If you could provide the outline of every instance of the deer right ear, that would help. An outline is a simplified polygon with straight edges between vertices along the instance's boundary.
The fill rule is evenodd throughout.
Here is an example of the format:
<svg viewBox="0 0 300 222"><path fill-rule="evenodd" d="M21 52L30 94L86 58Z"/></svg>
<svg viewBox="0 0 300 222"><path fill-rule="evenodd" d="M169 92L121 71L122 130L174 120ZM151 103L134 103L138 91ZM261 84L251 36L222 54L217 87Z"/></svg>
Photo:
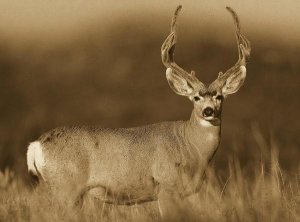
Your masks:
<svg viewBox="0 0 300 222"><path fill-rule="evenodd" d="M239 89L243 84L246 77L246 70L245 66L241 66L239 71L235 73L233 73L229 76L225 82L225 84L222 88L222 92L224 96L226 96L230 94L232 94L238 91Z"/></svg>
<svg viewBox="0 0 300 222"><path fill-rule="evenodd" d="M171 68L167 68L166 73L166 77L170 86L176 94L178 94L184 96L190 96L194 90L193 89L183 77L175 74L172 70Z"/></svg>

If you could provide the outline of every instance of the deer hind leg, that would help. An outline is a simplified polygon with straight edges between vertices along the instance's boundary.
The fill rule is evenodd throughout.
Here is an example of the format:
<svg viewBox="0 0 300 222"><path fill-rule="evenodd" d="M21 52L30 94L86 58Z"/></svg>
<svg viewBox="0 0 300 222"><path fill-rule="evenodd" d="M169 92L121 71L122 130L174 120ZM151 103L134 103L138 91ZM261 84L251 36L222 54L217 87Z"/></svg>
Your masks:
<svg viewBox="0 0 300 222"><path fill-rule="evenodd" d="M79 208L84 211L87 210L89 211L94 209L98 211L99 213L99 209L101 211L100 216L101 218L108 215L113 202L109 201L108 202L107 194L107 190L105 187L98 185L94 185L92 186L88 186L81 190L81 191L77 197L74 202L74 207L78 209Z"/></svg>
<svg viewBox="0 0 300 222"><path fill-rule="evenodd" d="M75 203L77 205L83 205L83 202L94 200L97 202L108 203L113 203L109 201L108 202L107 193L107 189L104 187L100 185L91 185L93 186L88 186L81 190L81 191L77 197Z"/></svg>

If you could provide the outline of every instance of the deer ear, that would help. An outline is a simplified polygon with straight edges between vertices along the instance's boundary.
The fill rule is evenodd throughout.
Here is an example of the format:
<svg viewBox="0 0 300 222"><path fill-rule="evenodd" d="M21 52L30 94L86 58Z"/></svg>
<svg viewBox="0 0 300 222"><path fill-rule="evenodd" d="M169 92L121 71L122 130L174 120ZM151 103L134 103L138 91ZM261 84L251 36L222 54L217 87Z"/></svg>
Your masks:
<svg viewBox="0 0 300 222"><path fill-rule="evenodd" d="M167 68L166 73L166 77L170 86L176 94L178 94L184 96L189 96L192 94L193 90L192 86L190 86L186 80L182 77L178 75L177 75L173 72L171 68Z"/></svg>
<svg viewBox="0 0 300 222"><path fill-rule="evenodd" d="M222 88L222 93L225 97L226 96L230 94L236 93L243 84L246 77L246 68L245 66L241 66L239 71L230 75L227 79L223 87Z"/></svg>

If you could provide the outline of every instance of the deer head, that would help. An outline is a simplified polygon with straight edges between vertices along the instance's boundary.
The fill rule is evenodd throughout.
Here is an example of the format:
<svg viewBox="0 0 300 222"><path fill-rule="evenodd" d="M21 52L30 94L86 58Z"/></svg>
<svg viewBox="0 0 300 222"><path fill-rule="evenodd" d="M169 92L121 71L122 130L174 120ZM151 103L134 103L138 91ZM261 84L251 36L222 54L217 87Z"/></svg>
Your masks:
<svg viewBox="0 0 300 222"><path fill-rule="evenodd" d="M250 43L241 32L240 23L237 15L234 10L229 7L226 7L233 17L236 28L236 35L239 58L235 65L226 71L225 73L219 72L217 79L207 86L196 78L194 71L188 72L177 65L174 60L174 53L177 40L176 24L177 18L182 7L180 4L175 11L171 24L171 32L164 42L161 48L162 61L166 68L166 77L170 86L174 92L180 95L188 97L194 104L194 113L197 119L208 121L213 124L217 124L220 122L223 99L229 95L237 92L244 82L246 75L246 63L251 51Z"/></svg>

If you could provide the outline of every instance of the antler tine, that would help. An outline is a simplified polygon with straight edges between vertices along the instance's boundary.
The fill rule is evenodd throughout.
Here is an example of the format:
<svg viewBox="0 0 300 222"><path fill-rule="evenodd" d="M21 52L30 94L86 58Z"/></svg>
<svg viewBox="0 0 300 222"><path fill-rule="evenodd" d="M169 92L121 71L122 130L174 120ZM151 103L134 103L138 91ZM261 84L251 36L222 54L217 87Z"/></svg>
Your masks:
<svg viewBox="0 0 300 222"><path fill-rule="evenodd" d="M195 76L193 71L192 70L191 74L186 71L179 66L178 66L174 60L174 56L175 48L177 41L177 37L176 24L178 15L183 6L179 5L176 9L173 16L171 24L171 32L164 42L161 48L161 51L162 61L166 68L171 68L173 73L177 75L182 76L191 86L195 86L197 85L199 81Z"/></svg>
<svg viewBox="0 0 300 222"><path fill-rule="evenodd" d="M228 7L225 8L231 13L231 14L234 20L236 28L236 36L238 45L239 59L242 59L244 53L246 54L245 57L246 57L245 59L250 56L250 53L251 49L249 40L241 33L241 28L240 24L239 19L236 13L232 8ZM241 46L242 45L245 49L243 54L243 50L240 48ZM245 62L246 64L246 61L242 61Z"/></svg>
<svg viewBox="0 0 300 222"><path fill-rule="evenodd" d="M176 30L175 31L176 27L176 23L178 15L182 8L182 5L181 5L177 6L177 7L174 13L171 24L171 32L175 32Z"/></svg>
<svg viewBox="0 0 300 222"><path fill-rule="evenodd" d="M248 39L241 33L241 28L240 24L239 19L236 13L232 8L228 7L225 8L231 13L236 27L236 37L238 46L238 50L239 58L236 64L224 73L225 74L221 73L219 77L225 80L226 79L231 75L234 73L239 72L242 66L244 66L245 69L246 63L250 55L251 49L250 43Z"/></svg>

